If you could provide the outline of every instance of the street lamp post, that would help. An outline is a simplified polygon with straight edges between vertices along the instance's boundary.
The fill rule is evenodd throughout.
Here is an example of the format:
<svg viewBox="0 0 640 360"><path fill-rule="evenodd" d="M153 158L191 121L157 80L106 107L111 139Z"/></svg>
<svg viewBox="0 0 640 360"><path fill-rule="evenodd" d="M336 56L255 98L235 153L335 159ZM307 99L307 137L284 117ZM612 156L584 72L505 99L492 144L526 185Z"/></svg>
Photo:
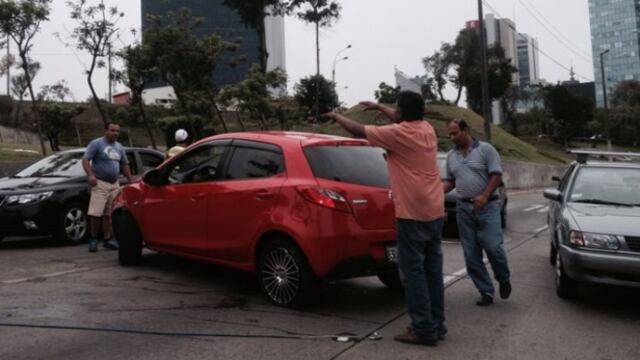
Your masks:
<svg viewBox="0 0 640 360"><path fill-rule="evenodd" d="M339 57L341 53L351 48L352 47L351 43L344 48L339 51L338 52L335 57L333 62L332 73L332 81L335 85L335 76L336 66L337 62L341 61L348 60L348 56L347 56L340 58Z"/></svg>
<svg viewBox="0 0 640 360"><path fill-rule="evenodd" d="M608 119L608 105L606 79L604 63L604 55L608 54L610 51L608 48L599 54L600 58L601 72L602 85L604 106L604 122L607 139L607 147L610 152L612 148L610 129L610 125Z"/></svg>

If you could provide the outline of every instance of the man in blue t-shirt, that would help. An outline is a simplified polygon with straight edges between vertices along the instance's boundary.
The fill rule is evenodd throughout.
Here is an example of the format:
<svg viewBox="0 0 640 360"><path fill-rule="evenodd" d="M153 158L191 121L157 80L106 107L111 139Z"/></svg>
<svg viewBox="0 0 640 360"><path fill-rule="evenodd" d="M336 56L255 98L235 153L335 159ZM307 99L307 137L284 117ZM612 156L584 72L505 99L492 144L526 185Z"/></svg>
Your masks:
<svg viewBox="0 0 640 360"><path fill-rule="evenodd" d="M126 153L122 145L117 142L120 132L120 124L110 121L105 124L105 133L103 137L93 140L88 146L82 161L84 170L87 174L89 183L91 187L91 194L89 208L87 213L90 219L90 226L91 238L89 242L89 252L97 251L98 243L97 236L102 224L105 248L114 250L118 249L118 243L112 238L111 219L111 209L112 203L119 190L118 180L120 172L131 182L131 173Z"/></svg>

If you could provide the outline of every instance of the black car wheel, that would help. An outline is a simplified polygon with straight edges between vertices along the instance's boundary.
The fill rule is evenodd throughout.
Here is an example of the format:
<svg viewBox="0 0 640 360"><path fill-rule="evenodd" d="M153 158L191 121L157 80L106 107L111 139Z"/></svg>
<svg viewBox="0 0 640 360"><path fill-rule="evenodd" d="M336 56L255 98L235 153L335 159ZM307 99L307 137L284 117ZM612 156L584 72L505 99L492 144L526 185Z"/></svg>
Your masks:
<svg viewBox="0 0 640 360"><path fill-rule="evenodd" d="M556 255L555 266L556 272L555 276L556 284L556 291L558 296L564 299L573 299L577 297L579 289L579 283L569 277L564 270L564 268L561 257L560 252L556 250Z"/></svg>
<svg viewBox="0 0 640 360"><path fill-rule="evenodd" d="M80 243L86 240L89 232L88 229L88 221L85 207L81 206L77 203L72 203L62 208L61 217L58 222L56 233L57 238L69 243Z"/></svg>
<svg viewBox="0 0 640 360"><path fill-rule="evenodd" d="M393 272L383 273L377 275L378 279L386 286L390 289L395 291L399 291L404 289L403 285L400 278L398 270Z"/></svg>
<svg viewBox="0 0 640 360"><path fill-rule="evenodd" d="M277 305L294 308L299 307L307 303L315 286L315 279L310 267L305 257L298 247L293 244L289 241L282 239L278 239L268 243L261 249L258 260L258 274L262 291L266 294L270 301Z"/></svg>
<svg viewBox="0 0 640 360"><path fill-rule="evenodd" d="M120 211L114 214L113 223L114 232L119 244L118 260L121 266L132 266L140 264L142 257L142 253L143 243L141 234L134 218L128 213Z"/></svg>

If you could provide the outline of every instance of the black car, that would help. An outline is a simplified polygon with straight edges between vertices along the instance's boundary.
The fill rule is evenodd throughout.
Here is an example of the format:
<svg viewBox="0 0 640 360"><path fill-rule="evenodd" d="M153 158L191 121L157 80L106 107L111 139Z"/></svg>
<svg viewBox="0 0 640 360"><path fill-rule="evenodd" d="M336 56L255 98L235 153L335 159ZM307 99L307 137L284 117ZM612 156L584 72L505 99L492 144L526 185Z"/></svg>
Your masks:
<svg viewBox="0 0 640 360"><path fill-rule="evenodd" d="M82 166L83 149L75 149L54 154L40 160L11 176L0 179L0 239L7 236L21 236L52 235L61 240L69 242L82 242L87 238L88 232L86 213L89 200L89 190L88 181ZM127 155L133 175L139 175L163 162L165 157L161 152L139 148L126 148ZM127 181L122 177L121 183Z"/></svg>
<svg viewBox="0 0 640 360"><path fill-rule="evenodd" d="M455 189L445 195L445 206L446 216L444 229L446 233L453 234L457 234L456 206L457 200L457 194ZM502 228L505 228L507 223L506 212L507 204L508 200L506 190L504 183L501 183L497 190L499 198L501 213L501 222ZM440 173L442 178L444 179L446 174L446 169L447 153L438 153L437 158Z"/></svg>
<svg viewBox="0 0 640 360"><path fill-rule="evenodd" d="M640 163L611 161L598 161L588 160L586 156L601 155L608 157L640 157L640 154L635 154L588 151L574 151L579 157L578 161L571 164L563 176L553 179L560 182L557 188L545 190L544 197L551 200L548 221L550 237L550 263L555 266L555 282L557 295L564 298L572 298L578 296L580 284L585 282L640 287Z"/></svg>

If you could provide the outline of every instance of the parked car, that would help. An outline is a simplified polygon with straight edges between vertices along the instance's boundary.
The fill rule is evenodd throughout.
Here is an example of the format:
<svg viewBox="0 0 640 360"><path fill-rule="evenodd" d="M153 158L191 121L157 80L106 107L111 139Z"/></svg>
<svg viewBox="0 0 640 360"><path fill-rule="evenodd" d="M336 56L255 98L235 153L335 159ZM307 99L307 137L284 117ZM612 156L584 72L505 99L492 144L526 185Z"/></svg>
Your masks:
<svg viewBox="0 0 640 360"><path fill-rule="evenodd" d="M458 234L456 215L456 211L457 193L455 189L445 195L445 208L446 214L444 230L446 234ZM499 198L501 213L501 220L502 228L505 228L507 223L507 212L506 212L508 200L507 194L504 182L502 182L497 190ZM437 155L438 164L441 176L444 179L446 175L446 169L447 153L442 152Z"/></svg>
<svg viewBox="0 0 640 360"><path fill-rule="evenodd" d="M390 198L388 173L383 150L369 145L366 141L318 134L283 132L254 132L218 135L199 142L144 176L142 181L126 186L117 198L113 218L115 233L120 242L119 260L122 265L134 265L140 263L142 247L256 273L263 291L274 304L290 307L302 306L312 292L316 279L333 279L375 275L389 287L399 287L393 203Z"/></svg>
<svg viewBox="0 0 640 360"><path fill-rule="evenodd" d="M555 267L555 282L557 294L563 298L575 298L579 293L580 283L585 282L640 287L640 163L607 162L587 160L585 155L594 155L595 151L575 152L582 155L578 161L571 164L561 178L555 178L559 183L558 188L545 190L544 197L551 200L548 221L550 236L550 261Z"/></svg>
<svg viewBox="0 0 640 360"><path fill-rule="evenodd" d="M0 239L6 236L54 235L58 239L74 243L85 241L88 234L86 213L89 199L89 190L88 181L81 163L84 149L74 149L53 154L40 160L11 176L0 179ZM155 167L164 161L164 155L158 151L136 148L125 148L133 174L136 175ZM121 182L127 182L122 177Z"/></svg>

